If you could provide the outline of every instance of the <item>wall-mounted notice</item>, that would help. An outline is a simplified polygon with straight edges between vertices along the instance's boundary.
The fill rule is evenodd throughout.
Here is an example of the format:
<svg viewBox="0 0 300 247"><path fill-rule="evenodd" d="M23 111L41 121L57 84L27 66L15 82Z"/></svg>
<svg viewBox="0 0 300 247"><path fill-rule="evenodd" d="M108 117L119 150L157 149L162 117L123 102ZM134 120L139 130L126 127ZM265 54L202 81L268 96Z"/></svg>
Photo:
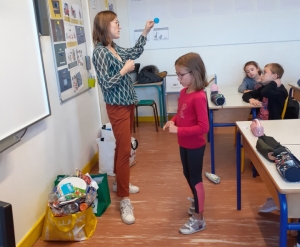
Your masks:
<svg viewBox="0 0 300 247"><path fill-rule="evenodd" d="M86 40L84 28L83 14L81 0L48 0L49 11L50 13L51 35L52 39L54 56L56 63L57 77L60 100L64 101L81 93L88 89L88 78L89 74L83 59L87 54Z"/></svg>
<svg viewBox="0 0 300 247"><path fill-rule="evenodd" d="M143 29L146 21L159 17L159 23L156 23L150 33L145 49L160 49L225 45L236 44L248 44L278 42L291 41L300 41L300 32L293 30L299 30L300 22L300 0L249 0L245 1L237 0L193 0L189 1L175 0L127 0L131 46L134 45L138 34L137 30Z"/></svg>

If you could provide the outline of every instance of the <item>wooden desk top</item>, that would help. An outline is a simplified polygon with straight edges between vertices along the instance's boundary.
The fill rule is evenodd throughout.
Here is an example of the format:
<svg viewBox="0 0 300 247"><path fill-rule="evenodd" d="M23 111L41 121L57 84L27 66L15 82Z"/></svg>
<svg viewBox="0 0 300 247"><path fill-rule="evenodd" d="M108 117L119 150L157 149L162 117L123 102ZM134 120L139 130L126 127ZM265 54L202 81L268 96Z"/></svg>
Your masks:
<svg viewBox="0 0 300 247"><path fill-rule="evenodd" d="M289 83L288 85L293 88L293 89L300 90L300 86L296 83Z"/></svg>
<svg viewBox="0 0 300 247"><path fill-rule="evenodd" d="M272 136L272 137L283 145L300 145L300 129L299 131L300 123L300 119L287 119L285 120L271 120L261 121L262 124L264 128L264 134L268 136ZM250 132L250 127L251 121L245 121L243 125L245 129L247 126ZM300 159L300 154L299 157Z"/></svg>
<svg viewBox="0 0 300 247"><path fill-rule="evenodd" d="M155 86L161 86L163 83L163 81L159 82L152 83L140 84L136 84L138 83L134 84L134 87L140 87Z"/></svg>
<svg viewBox="0 0 300 247"><path fill-rule="evenodd" d="M300 183L296 183L286 182L279 174L277 170L274 162L271 162L264 158L256 149L257 136L256 138L251 132L250 127L251 121L240 121L236 123L242 135L245 140L249 145L251 149L260 162L262 166L270 177L279 192L283 194L287 194L300 193ZM274 137L278 129L274 127L279 122L283 122L291 120L272 120L274 121L269 120L268 126L264 125L265 129L269 136L273 136L277 141L280 141L279 138ZM300 143L296 145L283 145L291 150L291 151L296 157L300 158ZM285 128L281 130L282 134L287 133L288 135L290 131L289 128L289 123L286 123ZM290 123L292 125L296 123ZM284 123L279 123L282 124Z"/></svg>

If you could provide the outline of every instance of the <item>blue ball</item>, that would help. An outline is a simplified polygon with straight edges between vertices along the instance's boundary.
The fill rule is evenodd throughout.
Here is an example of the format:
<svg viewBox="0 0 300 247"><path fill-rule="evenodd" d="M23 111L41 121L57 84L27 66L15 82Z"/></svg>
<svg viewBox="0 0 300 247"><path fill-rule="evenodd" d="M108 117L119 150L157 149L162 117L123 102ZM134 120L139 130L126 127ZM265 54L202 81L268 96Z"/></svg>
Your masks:
<svg viewBox="0 0 300 247"><path fill-rule="evenodd" d="M158 24L159 22L159 18L154 18L154 23Z"/></svg>
<svg viewBox="0 0 300 247"><path fill-rule="evenodd" d="M300 87L300 78L297 83Z"/></svg>

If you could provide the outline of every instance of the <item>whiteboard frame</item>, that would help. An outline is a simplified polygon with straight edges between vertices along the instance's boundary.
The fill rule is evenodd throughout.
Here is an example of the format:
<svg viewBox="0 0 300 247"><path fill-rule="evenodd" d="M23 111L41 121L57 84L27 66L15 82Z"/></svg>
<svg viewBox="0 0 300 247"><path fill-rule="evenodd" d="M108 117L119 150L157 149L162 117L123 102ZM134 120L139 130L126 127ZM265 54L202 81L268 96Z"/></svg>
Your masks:
<svg viewBox="0 0 300 247"><path fill-rule="evenodd" d="M38 27L37 20L37 13L35 7L34 0L29 0L31 3L34 14L35 23L36 37L35 37L38 44L39 54L39 61L41 64L42 72L42 76L44 80L44 92L45 96L44 98L47 102L45 106L46 110L45 112L41 114L43 116L33 120L32 121L28 120L31 123L21 124L18 128L13 130L9 133L4 135L0 141L0 152L4 151L5 150L21 140L19 136L17 136L17 134L40 121L51 115L51 110L48 91L47 82L45 74L45 69L43 60L42 56L41 43L39 37ZM17 100L19 99L14 99Z"/></svg>

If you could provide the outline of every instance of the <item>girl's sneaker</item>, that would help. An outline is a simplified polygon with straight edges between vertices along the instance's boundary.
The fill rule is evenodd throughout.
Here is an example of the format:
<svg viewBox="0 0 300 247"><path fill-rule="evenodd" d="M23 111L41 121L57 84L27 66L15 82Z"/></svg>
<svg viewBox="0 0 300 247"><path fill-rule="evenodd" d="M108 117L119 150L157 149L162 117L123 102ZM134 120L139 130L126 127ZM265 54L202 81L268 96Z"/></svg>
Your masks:
<svg viewBox="0 0 300 247"><path fill-rule="evenodd" d="M182 226L179 230L180 233L182 234L186 234L186 235L195 233L196 232L201 231L205 229L206 229L206 224L204 218L203 220L199 220L197 219L193 216L191 216L185 225Z"/></svg>
<svg viewBox="0 0 300 247"><path fill-rule="evenodd" d="M274 198L269 197L268 199L267 197L266 203L260 206L259 207L259 212L263 212L266 213L271 212L275 210L279 210L279 209L275 203L273 199Z"/></svg>
<svg viewBox="0 0 300 247"><path fill-rule="evenodd" d="M195 206L194 199L189 197L187 197L189 198L187 199L191 201L191 205L189 209L188 208L188 213L190 216L194 214L195 212Z"/></svg>

